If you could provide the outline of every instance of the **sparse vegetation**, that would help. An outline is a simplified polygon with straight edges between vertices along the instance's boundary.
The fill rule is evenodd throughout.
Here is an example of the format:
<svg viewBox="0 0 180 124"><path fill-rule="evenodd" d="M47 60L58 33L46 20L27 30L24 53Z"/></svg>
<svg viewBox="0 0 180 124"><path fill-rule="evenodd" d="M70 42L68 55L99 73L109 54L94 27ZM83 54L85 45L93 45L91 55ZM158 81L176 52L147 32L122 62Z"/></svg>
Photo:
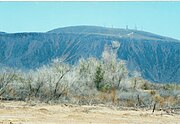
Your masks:
<svg viewBox="0 0 180 124"><path fill-rule="evenodd" d="M1 70L0 75L0 95L1 99L8 100L18 100L29 101L36 100L49 103L50 102L60 102L67 103L65 102L80 104L97 104L101 103L106 104L112 104L118 106L123 106L141 108L147 108L152 109L154 108L179 107L180 103L180 85L176 84L159 84L151 83L147 81L140 77L140 75L136 73L134 76L130 76L126 66L125 62L116 58L116 52L120 45L116 44L114 40L113 44L117 46L105 48L101 61L95 58L80 59L78 64L74 65L69 65L57 60L53 62L50 65L44 66L36 70L32 70L28 72L19 71L15 71L10 69L5 69Z"/></svg>

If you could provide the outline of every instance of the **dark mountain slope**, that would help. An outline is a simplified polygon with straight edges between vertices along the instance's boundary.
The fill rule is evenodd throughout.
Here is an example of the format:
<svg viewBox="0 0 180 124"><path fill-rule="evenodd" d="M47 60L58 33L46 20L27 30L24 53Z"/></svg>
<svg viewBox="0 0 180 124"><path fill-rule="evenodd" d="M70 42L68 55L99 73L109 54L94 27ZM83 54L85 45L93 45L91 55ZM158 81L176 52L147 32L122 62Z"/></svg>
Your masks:
<svg viewBox="0 0 180 124"><path fill-rule="evenodd" d="M117 29L97 27L81 26L79 27L73 27L58 29L51 31L47 33L27 33L5 34L0 34L0 63L7 66L20 68L23 69L29 69L39 67L44 64L48 64L51 60L55 58L60 57L66 62L73 64L77 62L79 58L83 57L86 58L92 56L100 58L105 44L111 44L112 41L117 41L121 43L120 49L118 51L118 57L121 59L127 60L129 70L137 70L141 71L143 77L149 80L157 82L176 82L180 83L180 42L171 38L164 37L146 32L131 30Z"/></svg>
<svg viewBox="0 0 180 124"><path fill-rule="evenodd" d="M0 32L0 34L5 34L7 32Z"/></svg>

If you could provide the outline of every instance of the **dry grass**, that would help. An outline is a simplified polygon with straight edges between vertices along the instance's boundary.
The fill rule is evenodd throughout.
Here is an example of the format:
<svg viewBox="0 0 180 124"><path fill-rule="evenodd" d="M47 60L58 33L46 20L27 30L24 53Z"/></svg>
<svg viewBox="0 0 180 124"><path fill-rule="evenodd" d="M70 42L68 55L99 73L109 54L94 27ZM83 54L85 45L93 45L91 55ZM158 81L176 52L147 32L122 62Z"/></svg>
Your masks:
<svg viewBox="0 0 180 124"><path fill-rule="evenodd" d="M33 124L58 124L60 123L67 124L71 123L76 124L96 123L100 124L101 123L106 124L104 123L115 124L125 123L132 124L178 124L180 121L180 115L169 115L164 112L161 116L161 111L156 111L152 116L151 111L152 110L145 111L147 110L139 110L135 111L129 110L120 110L116 108L105 107L104 105L90 106L82 106L66 104L56 105L50 105L42 103L37 104L33 103L17 102L13 102L1 101L0 106L0 124Z"/></svg>

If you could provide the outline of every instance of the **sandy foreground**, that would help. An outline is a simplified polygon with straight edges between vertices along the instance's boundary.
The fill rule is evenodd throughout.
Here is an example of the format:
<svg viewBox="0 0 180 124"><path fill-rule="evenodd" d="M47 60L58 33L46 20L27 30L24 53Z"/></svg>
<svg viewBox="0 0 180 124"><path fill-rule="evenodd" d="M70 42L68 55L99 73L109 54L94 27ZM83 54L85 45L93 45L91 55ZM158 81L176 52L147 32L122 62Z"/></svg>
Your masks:
<svg viewBox="0 0 180 124"><path fill-rule="evenodd" d="M0 124L70 124L92 124L145 124L180 124L180 115L169 115L164 112L161 116L161 112L157 111L153 114L151 112L153 111L140 110L136 111L130 110L118 110L115 108L110 107L106 107L102 105L92 106L86 106L68 105L64 104L56 105L40 104L36 105L23 102L17 102L9 101L11 102L4 101L0 101Z"/></svg>

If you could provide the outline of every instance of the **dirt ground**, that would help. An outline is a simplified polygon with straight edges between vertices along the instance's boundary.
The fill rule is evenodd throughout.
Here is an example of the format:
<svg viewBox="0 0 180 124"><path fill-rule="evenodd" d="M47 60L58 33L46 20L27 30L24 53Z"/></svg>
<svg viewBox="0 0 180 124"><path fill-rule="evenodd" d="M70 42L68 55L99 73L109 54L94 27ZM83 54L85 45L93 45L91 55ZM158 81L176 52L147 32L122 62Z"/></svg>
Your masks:
<svg viewBox="0 0 180 124"><path fill-rule="evenodd" d="M153 114L152 115L152 111L140 110L136 111L130 110L127 111L123 110L118 110L115 108L106 107L102 105L94 106L84 106L70 105L62 104L58 105L40 104L27 103L23 102L5 101L0 101L0 124L87 124L140 124L180 124L180 115L169 115L164 112L164 113L157 111Z"/></svg>

